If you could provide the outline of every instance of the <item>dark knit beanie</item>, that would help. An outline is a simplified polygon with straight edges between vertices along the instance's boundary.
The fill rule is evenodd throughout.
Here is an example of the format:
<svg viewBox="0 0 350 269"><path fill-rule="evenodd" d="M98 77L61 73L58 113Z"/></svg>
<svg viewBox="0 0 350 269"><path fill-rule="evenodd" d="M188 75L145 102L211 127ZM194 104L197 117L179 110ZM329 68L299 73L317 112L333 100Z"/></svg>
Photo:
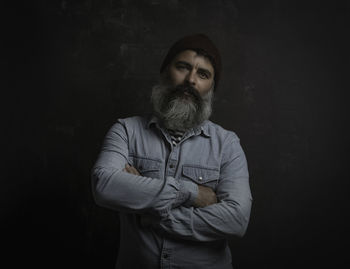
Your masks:
<svg viewBox="0 0 350 269"><path fill-rule="evenodd" d="M220 54L218 50L211 40L206 35L202 34L194 34L196 35L191 35L183 37L175 43L173 45L169 50L161 66L160 70L161 74L167 66L178 53L185 50L193 50L200 54L202 54L208 58L212 64L215 72L214 80L215 84L214 90L216 90L219 81L221 70L221 59Z"/></svg>

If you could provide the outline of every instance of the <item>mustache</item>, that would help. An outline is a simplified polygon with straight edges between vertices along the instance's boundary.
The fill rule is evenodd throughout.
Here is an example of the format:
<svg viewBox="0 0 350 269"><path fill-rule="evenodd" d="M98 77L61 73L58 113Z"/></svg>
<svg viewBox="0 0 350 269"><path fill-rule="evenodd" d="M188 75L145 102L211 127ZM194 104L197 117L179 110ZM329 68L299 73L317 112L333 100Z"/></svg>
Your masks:
<svg viewBox="0 0 350 269"><path fill-rule="evenodd" d="M201 101L201 97L197 90L194 87L187 83L185 83L183 84L177 85L175 88L170 91L169 95L171 98L175 98L181 96L186 93L191 96L194 100L198 102Z"/></svg>

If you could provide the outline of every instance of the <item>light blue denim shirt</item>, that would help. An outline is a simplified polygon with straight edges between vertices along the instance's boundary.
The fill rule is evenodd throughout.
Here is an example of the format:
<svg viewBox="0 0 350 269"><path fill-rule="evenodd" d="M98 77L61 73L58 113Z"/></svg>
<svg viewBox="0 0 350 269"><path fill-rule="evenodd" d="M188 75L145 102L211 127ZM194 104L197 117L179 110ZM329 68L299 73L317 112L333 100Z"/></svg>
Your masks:
<svg viewBox="0 0 350 269"><path fill-rule="evenodd" d="M252 199L249 183L248 169L246 159L238 138L234 132L226 130L210 121L206 121L200 126L186 132L181 142L175 146L171 143L170 135L160 127L155 117L132 117L118 120L107 133L102 149L92 170L92 188L96 204L119 212L120 222L120 245L116 269L146 268L217 269L231 268L231 254L228 244L228 238L244 236L249 221ZM193 207L193 203L198 193L198 185L208 186L214 190L217 196L218 203L202 208ZM127 163L133 166L140 172L141 177L122 171Z"/></svg>

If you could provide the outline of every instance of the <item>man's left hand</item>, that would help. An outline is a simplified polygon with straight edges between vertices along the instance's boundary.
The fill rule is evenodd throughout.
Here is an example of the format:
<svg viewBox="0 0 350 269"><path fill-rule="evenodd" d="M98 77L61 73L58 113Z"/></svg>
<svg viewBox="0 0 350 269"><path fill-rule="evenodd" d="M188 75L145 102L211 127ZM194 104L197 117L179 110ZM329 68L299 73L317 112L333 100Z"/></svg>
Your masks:
<svg viewBox="0 0 350 269"><path fill-rule="evenodd" d="M128 164L126 164L125 168L122 170L131 174L132 174L140 176L140 174L137 169L132 166L131 166Z"/></svg>

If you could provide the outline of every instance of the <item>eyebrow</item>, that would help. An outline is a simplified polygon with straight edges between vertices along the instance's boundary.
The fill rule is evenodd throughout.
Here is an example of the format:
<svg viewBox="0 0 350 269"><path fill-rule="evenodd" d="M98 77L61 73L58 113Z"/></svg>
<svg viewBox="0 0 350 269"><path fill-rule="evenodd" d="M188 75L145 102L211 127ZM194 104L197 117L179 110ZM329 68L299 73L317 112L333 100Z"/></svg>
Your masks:
<svg viewBox="0 0 350 269"><path fill-rule="evenodd" d="M179 60L180 61L178 61L175 63L176 65L179 64L186 66L188 68L193 68L193 66L189 63L188 62ZM209 76L207 77L211 77L212 75L212 74L208 69L202 68L198 68L198 71L206 73Z"/></svg>

